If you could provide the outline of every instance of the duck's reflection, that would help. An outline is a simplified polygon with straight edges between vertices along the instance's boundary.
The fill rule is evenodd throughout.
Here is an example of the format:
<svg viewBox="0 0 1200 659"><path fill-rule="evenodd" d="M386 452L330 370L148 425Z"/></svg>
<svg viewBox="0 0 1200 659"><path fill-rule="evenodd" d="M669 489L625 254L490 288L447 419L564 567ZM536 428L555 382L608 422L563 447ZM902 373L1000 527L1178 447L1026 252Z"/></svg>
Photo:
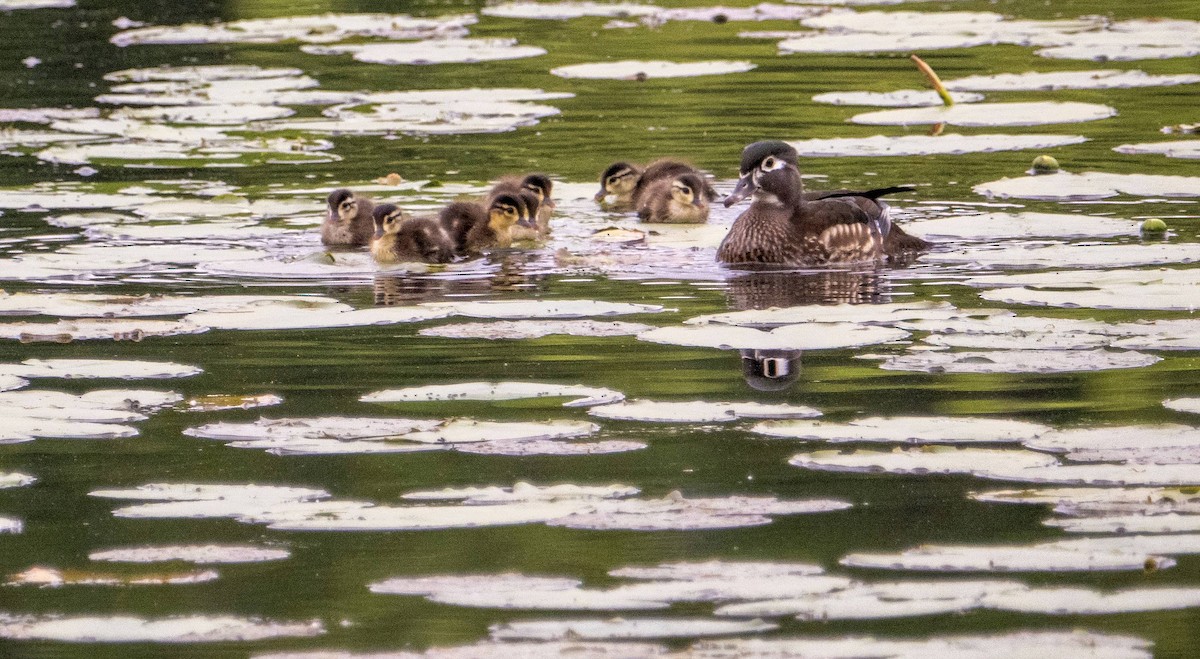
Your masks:
<svg viewBox="0 0 1200 659"><path fill-rule="evenodd" d="M381 272L375 276L373 283L374 304L378 306L393 306L410 305L428 302L441 302L458 298L488 297L500 291L534 290L543 287L544 279L543 275L529 274L533 257L514 251L500 250L489 255L486 260L480 260L472 264L471 268L452 272L448 271L434 274L423 272L419 273L400 271Z"/></svg>
<svg viewBox="0 0 1200 659"><path fill-rule="evenodd" d="M891 299L878 269L804 271L762 270L742 273L728 281L727 298L731 308L738 311L807 305L872 304L887 302ZM764 349L754 350L740 350L741 370L747 385L756 390L766 392L779 392L789 389L798 381L801 371L801 350Z"/></svg>

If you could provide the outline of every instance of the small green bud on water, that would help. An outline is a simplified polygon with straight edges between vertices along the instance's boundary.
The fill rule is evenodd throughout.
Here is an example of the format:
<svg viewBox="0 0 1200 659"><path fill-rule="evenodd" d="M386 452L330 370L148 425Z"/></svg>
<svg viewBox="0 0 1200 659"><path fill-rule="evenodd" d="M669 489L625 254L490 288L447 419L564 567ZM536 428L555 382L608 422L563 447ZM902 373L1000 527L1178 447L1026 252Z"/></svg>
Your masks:
<svg viewBox="0 0 1200 659"><path fill-rule="evenodd" d="M1163 220L1156 218L1152 218L1144 221L1141 227L1141 232L1145 234L1159 234L1167 232L1167 225Z"/></svg>
<svg viewBox="0 0 1200 659"><path fill-rule="evenodd" d="M1032 163L1032 169L1035 174L1040 174L1056 172L1060 169L1058 161L1052 156L1043 154L1036 157Z"/></svg>

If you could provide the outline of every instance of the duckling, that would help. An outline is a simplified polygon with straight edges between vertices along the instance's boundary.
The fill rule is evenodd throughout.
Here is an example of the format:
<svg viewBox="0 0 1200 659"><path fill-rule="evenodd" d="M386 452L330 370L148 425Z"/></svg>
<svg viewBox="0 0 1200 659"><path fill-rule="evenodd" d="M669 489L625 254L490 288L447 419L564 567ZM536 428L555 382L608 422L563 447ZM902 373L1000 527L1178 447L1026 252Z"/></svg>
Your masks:
<svg viewBox="0 0 1200 659"><path fill-rule="evenodd" d="M416 261L431 263L446 263L453 259L455 250L453 241L449 234L435 218L422 217L407 219L399 208L392 204L381 204L374 209L373 218L375 228L374 239L371 245L371 254L378 263L385 264Z"/></svg>
<svg viewBox="0 0 1200 659"><path fill-rule="evenodd" d="M660 181L673 179L686 174L695 174L702 183L700 191L709 203L716 199L717 195L705 178L697 169L686 163L669 159L661 159L650 164L641 173L631 194L631 201L634 207L640 209L648 189Z"/></svg>
<svg viewBox="0 0 1200 659"><path fill-rule="evenodd" d="M649 185L640 197L638 212L640 219L645 222L666 223L706 223L709 213L709 200L704 191L705 183L702 177L695 173L685 173L669 178L662 178Z"/></svg>
<svg viewBox="0 0 1200 659"><path fill-rule="evenodd" d="M726 208L753 194L754 200L750 207L738 217L718 249L717 260L728 263L759 263L803 266L896 258L903 253L927 249L931 245L924 240L910 236L892 224L886 204L877 200L892 189L863 192L834 191L813 199L806 199L802 187L796 150L782 141L762 141L744 148L737 187L724 201Z"/></svg>
<svg viewBox="0 0 1200 659"><path fill-rule="evenodd" d="M467 244L467 237L472 228L479 224L487 224L487 210L482 204L466 201L452 202L439 212L438 221L451 237L455 246L456 253L460 256L465 256L469 253L466 248Z"/></svg>
<svg viewBox="0 0 1200 659"><path fill-rule="evenodd" d="M326 245L343 245L359 247L370 244L374 231L373 212L376 206L374 202L367 198L359 196L350 190L344 188L335 190L328 195L326 216L321 228L322 243Z"/></svg>
<svg viewBox="0 0 1200 659"><path fill-rule="evenodd" d="M513 229L518 226L535 231L535 221L531 216L524 195L501 193L494 196L483 211L474 215L476 220L465 233L462 242L456 247L460 253L470 254L477 253L490 248L505 248L511 246L513 239Z"/></svg>
<svg viewBox="0 0 1200 659"><path fill-rule="evenodd" d="M549 219L556 205L550 197L553 186L552 181L545 174L529 174L523 178L507 177L502 179L494 185L488 196L489 201L500 194L513 194L521 197L530 215L535 221L533 228L519 225L513 227L513 240L541 240L549 234Z"/></svg>
<svg viewBox="0 0 1200 659"><path fill-rule="evenodd" d="M633 193L642 174L642 168L627 162L619 161L609 166L600 176L600 190L594 195L594 200L599 203L615 210L627 210L632 208Z"/></svg>

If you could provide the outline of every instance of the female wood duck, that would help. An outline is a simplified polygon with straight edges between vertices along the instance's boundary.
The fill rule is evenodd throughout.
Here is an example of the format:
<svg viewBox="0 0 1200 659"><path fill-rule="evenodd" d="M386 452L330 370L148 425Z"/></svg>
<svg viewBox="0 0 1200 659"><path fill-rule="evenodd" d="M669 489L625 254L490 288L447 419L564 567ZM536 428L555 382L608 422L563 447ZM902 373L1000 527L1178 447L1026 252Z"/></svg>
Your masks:
<svg viewBox="0 0 1200 659"><path fill-rule="evenodd" d="M907 234L891 223L887 205L878 201L879 197L902 188L887 188L862 192L836 191L804 195L798 165L798 153L789 145L778 140L753 143L744 149L737 186L724 202L727 207L753 194L753 203L736 220L717 251L717 260L727 263L756 263L805 266L896 258L901 255L927 249L931 243Z"/></svg>
<svg viewBox="0 0 1200 659"><path fill-rule="evenodd" d="M638 210L639 217L643 222L666 223L706 223L709 213L709 198L705 192L706 182L698 173L690 172L671 177L658 179L645 188L641 195Z"/></svg>
<svg viewBox="0 0 1200 659"><path fill-rule="evenodd" d="M445 263L453 260L455 253L454 244L450 235L437 219L424 217L407 219L403 212L394 204L383 204L375 207L373 214L374 239L371 245L371 254L378 263L389 264L404 262Z"/></svg>
<svg viewBox="0 0 1200 659"><path fill-rule="evenodd" d="M508 247L512 245L514 228L521 227L536 232L535 220L531 216L526 194L499 193L493 196L486 207L468 202L457 202L444 209L439 219L441 225L455 241L455 251L461 255L476 254L486 249Z"/></svg>
<svg viewBox="0 0 1200 659"><path fill-rule="evenodd" d="M373 216L375 205L371 200L357 195L349 189L336 189L328 195L326 216L321 228L322 243L326 245L340 245L361 247L370 244L375 230Z"/></svg>

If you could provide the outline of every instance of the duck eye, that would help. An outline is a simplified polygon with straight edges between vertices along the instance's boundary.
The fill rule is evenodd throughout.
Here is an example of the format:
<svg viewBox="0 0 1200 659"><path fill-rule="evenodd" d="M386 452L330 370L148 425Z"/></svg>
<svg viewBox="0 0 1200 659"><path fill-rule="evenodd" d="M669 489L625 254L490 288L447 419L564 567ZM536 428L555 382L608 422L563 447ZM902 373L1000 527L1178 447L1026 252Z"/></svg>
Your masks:
<svg viewBox="0 0 1200 659"><path fill-rule="evenodd" d="M772 157L767 157L763 162L762 166L764 170L773 170L776 166L776 160Z"/></svg>

